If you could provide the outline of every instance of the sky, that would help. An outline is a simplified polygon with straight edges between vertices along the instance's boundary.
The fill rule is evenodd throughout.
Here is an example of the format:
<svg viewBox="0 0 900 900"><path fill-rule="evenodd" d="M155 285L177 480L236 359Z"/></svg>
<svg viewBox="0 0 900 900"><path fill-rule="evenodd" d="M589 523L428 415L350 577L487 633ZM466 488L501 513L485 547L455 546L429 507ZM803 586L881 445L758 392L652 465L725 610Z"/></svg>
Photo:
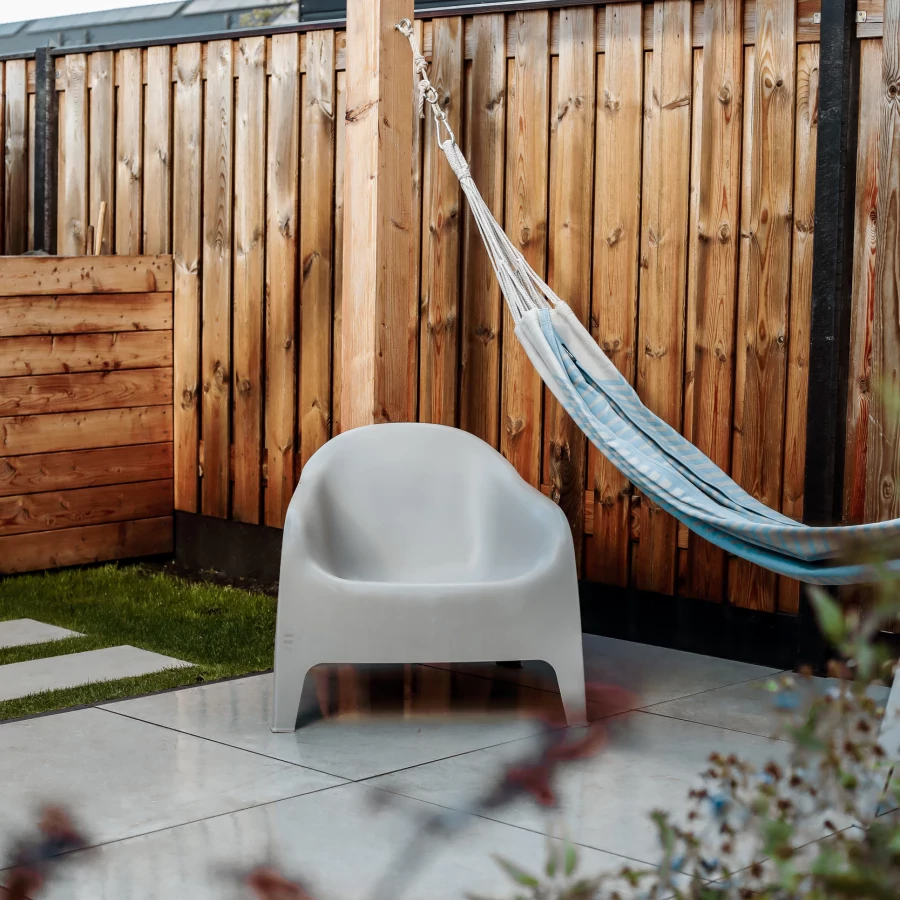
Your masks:
<svg viewBox="0 0 900 900"><path fill-rule="evenodd" d="M148 5L160 2L160 0L30 0L26 3L16 2L16 0L0 0L0 24L12 22L80 13Z"/></svg>

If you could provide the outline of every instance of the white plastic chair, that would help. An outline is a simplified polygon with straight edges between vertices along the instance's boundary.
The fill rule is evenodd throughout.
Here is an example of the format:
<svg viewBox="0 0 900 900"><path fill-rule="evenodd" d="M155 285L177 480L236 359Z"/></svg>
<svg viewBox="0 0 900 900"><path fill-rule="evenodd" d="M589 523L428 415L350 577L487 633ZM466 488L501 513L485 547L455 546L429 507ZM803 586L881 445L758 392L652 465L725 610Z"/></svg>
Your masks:
<svg viewBox="0 0 900 900"><path fill-rule="evenodd" d="M569 725L587 723L580 614L573 540L562 509L522 480L511 465L488 444L461 430L435 425L398 423L369 426L345 432L322 447L305 467L289 507L284 530L276 635L273 732L294 732L306 673L316 664L470 662L536 658L550 663L556 672Z"/></svg>

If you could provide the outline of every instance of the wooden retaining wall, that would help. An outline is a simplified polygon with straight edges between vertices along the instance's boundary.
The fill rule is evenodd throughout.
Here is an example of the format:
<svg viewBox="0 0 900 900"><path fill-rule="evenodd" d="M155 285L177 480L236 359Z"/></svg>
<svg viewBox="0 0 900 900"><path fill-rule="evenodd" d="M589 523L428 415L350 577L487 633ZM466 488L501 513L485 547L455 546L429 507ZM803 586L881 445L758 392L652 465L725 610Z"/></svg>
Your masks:
<svg viewBox="0 0 900 900"><path fill-rule="evenodd" d="M0 574L169 552L173 549L172 318L172 257L0 258Z"/></svg>

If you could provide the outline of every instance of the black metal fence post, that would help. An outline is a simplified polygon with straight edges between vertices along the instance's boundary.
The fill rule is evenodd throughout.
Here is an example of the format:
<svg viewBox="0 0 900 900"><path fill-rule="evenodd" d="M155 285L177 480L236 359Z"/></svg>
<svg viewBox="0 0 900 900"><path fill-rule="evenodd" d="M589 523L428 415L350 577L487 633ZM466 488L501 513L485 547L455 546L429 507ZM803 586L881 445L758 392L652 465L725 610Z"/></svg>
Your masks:
<svg viewBox="0 0 900 900"><path fill-rule="evenodd" d="M54 256L57 252L58 155L59 151L58 95L56 88L56 63L49 46L36 50L34 181L34 248Z"/></svg>

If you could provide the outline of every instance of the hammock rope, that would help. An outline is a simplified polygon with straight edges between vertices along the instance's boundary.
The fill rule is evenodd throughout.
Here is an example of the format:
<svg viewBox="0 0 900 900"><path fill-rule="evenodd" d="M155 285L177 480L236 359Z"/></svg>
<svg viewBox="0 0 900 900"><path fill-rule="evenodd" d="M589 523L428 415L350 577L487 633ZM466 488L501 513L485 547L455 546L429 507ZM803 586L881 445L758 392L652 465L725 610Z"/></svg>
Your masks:
<svg viewBox="0 0 900 900"><path fill-rule="evenodd" d="M684 437L649 410L564 301L534 271L493 216L477 188L427 72L428 63L419 48L411 22L407 18L395 27L410 41L418 84L418 107L421 118L429 105L437 132L438 143L459 180L516 326L515 333L541 378L587 437L644 495L702 537L727 551L771 570L813 584L844 584L874 582L888 573L900 575L900 520L856 526L808 527L768 507L750 495ZM887 563L843 563L851 549L870 548L875 544L887 549Z"/></svg>

